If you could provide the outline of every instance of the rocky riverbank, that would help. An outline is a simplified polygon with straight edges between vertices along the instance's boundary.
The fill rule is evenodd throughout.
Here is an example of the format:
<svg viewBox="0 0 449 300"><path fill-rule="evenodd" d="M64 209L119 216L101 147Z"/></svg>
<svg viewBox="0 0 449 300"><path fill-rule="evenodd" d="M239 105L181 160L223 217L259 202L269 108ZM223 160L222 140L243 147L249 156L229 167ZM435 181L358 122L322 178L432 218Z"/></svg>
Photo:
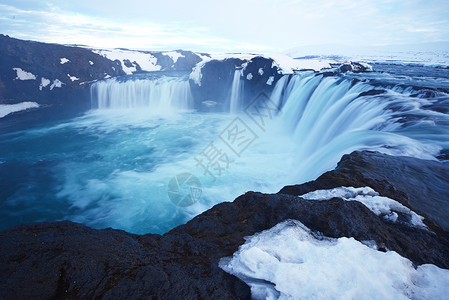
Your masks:
<svg viewBox="0 0 449 300"><path fill-rule="evenodd" d="M163 299L250 299L250 288L237 278L224 272L218 265L221 258L231 256L245 241L246 237L270 228L281 222L291 219L298 220L313 231L328 237L352 237L360 241L375 241L380 251L395 251L418 265L426 263L449 269L449 234L447 227L449 165L443 162L429 161L406 157L394 157L374 152L363 151L344 156L335 170L325 173L316 180L305 184L285 187L277 194L265 194L249 192L228 203L219 204L188 222L163 235L135 235L119 230L110 229L96 230L77 223L65 222L27 224L0 232L0 299L47 298L144 298L157 297ZM414 227L407 224L406 216L399 215L398 222L378 215L359 202L343 200L339 198L321 201L306 200L298 196L315 190L328 189L342 186L370 187L381 195L393 199L424 217L425 227Z"/></svg>

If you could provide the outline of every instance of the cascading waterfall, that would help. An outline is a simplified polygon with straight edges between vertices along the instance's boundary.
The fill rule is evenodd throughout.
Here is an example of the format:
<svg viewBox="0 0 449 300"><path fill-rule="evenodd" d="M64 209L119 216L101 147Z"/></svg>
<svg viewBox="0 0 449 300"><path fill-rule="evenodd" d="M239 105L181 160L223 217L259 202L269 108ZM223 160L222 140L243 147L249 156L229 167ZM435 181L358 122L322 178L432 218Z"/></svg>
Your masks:
<svg viewBox="0 0 449 300"><path fill-rule="evenodd" d="M242 70L240 69L236 69L234 73L231 89L231 93L229 103L230 103L229 107L230 107L229 111L232 113L237 113L241 111L242 107L242 98L243 94L244 84L243 80L241 78Z"/></svg>
<svg viewBox="0 0 449 300"><path fill-rule="evenodd" d="M130 79L120 81L116 79L110 79L94 83L91 87L91 92L92 106L99 109L117 109L140 108L150 108L155 110L188 109L192 108L193 101L189 83L185 78L163 76L155 79L149 78L133 77Z"/></svg>
<svg viewBox="0 0 449 300"><path fill-rule="evenodd" d="M4 186L11 186L13 192L4 196L11 205L0 212L4 228L24 222L68 219L99 228L111 227L123 229L135 233L164 233L218 203L231 200L249 190L272 193L289 184L297 184L314 179L326 171L333 169L344 154L357 150L376 150L391 154L433 159L444 149L449 149L449 125L447 83L449 76L437 79L409 78L379 73L350 74L327 76L307 71L281 77L275 84L269 100L279 109L272 119L266 121L263 131L244 112L238 116L254 133L255 141L237 156L222 141L228 136L224 130L236 121L234 113L242 112L248 102L241 70L235 70L234 77L225 106L228 113L194 111L194 100L198 103L204 99L193 99L188 80L185 76L166 76L171 74L144 74L96 82L91 87L93 110L80 117L37 129L33 129L0 138L0 160L23 172L12 173L5 181ZM201 200L186 208L175 207L167 196L167 184L175 175L185 172L193 174L200 180L203 188ZM206 165L204 153L210 156L216 147L215 157L224 168L214 181L200 165ZM57 209L49 217L48 208L57 205ZM210 163L208 171L214 172L217 165ZM41 195L41 201L36 201L36 195ZM223 154L229 155L229 161L225 160Z"/></svg>
<svg viewBox="0 0 449 300"><path fill-rule="evenodd" d="M342 155L356 150L373 149L395 155L413 156L432 160L441 148L449 148L449 120L448 115L429 110L420 109L421 104L431 101L410 96L411 88L387 85L383 87L376 87L365 82L343 77L325 77L311 73L292 75L288 84L282 79L278 81L272 92L271 99L274 103L279 103L281 108L278 120L283 130L290 134L297 144L297 163L301 173L295 176L296 181L310 180L325 171L333 168ZM441 121L437 128L435 120ZM379 90L378 93L369 93L374 90ZM410 121L406 122L412 116Z"/></svg>

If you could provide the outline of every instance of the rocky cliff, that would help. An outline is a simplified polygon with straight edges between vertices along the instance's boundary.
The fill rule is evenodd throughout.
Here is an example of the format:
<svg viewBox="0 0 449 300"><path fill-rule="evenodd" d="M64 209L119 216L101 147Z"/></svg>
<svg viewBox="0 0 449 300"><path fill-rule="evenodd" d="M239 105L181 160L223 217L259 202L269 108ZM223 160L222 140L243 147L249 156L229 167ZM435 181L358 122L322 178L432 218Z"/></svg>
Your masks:
<svg viewBox="0 0 449 300"><path fill-rule="evenodd" d="M245 241L245 237L270 228L283 221L290 219L298 220L312 230L329 237L353 237L360 241L376 241L380 251L395 251L409 259L416 265L431 263L443 268L449 268L449 233L446 225L448 208L449 164L406 157L393 157L375 152L364 151L344 156L335 170L325 173L316 180L300 185L285 187L277 194L246 193L230 203L222 203L163 235L135 235L114 229L95 230L82 225L70 222L26 224L0 232L0 299L37 298L107 298L214 299L250 299L250 288L238 279L226 273L217 266L221 258L232 255ZM375 214L360 202L343 200L338 198L322 201L310 201L297 196L319 189L327 189L341 186L370 187L381 195L396 200L424 217L425 228L409 226L405 216L400 215L397 222Z"/></svg>

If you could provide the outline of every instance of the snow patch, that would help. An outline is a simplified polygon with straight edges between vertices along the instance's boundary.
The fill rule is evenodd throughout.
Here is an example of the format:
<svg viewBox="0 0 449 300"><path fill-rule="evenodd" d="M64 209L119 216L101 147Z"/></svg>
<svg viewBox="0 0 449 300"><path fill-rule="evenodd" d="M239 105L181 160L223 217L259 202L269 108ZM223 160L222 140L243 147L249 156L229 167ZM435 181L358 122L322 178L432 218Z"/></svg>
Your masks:
<svg viewBox="0 0 449 300"><path fill-rule="evenodd" d="M248 79L246 80L251 80L253 77L252 73L248 73L246 77Z"/></svg>
<svg viewBox="0 0 449 300"><path fill-rule="evenodd" d="M2 118L11 113L29 109L31 108L35 108L39 107L39 104L35 102L20 102L22 103L12 104L0 104L0 118Z"/></svg>
<svg viewBox="0 0 449 300"><path fill-rule="evenodd" d="M50 90L53 90L53 88L61 88L64 83L59 80L60 79L55 79L51 85L50 88Z"/></svg>
<svg viewBox="0 0 449 300"><path fill-rule="evenodd" d="M41 82L39 86L39 90L41 90L45 87L47 87L50 83L51 81L50 80L43 77L41 78Z"/></svg>
<svg viewBox="0 0 449 300"><path fill-rule="evenodd" d="M158 71L161 69L161 65L157 65L157 58L150 53L140 51L136 51L119 49L109 49L107 50L92 50L93 52L103 56L113 61L118 60L120 61L124 72L129 75L137 71L137 69L133 62L138 64L143 71ZM134 65L131 67L127 67L124 62L124 60L129 60Z"/></svg>
<svg viewBox="0 0 449 300"><path fill-rule="evenodd" d="M248 239L231 258L223 258L218 265L225 271L238 277L249 285L254 299L415 299L445 299L449 292L449 270L439 268L434 265L422 265L415 269L411 261L392 251L383 252L375 250L352 238L332 238L324 237L314 233L300 222L294 220L290 220L279 224L270 229L254 235Z"/></svg>
<svg viewBox="0 0 449 300"><path fill-rule="evenodd" d="M206 63L212 60L219 60L219 61L232 58L248 61L256 57L263 57L274 60L272 66L279 68L281 74L292 74L296 71L305 70L310 70L319 71L327 68L331 68L331 63L335 63L335 61L328 59L294 59L286 55L280 54L253 54L231 53L215 53L210 55L210 57L200 56L203 60L196 65L191 72L190 77L197 85L201 86L201 69ZM259 75L263 75L263 69L261 67L258 71ZM247 62L241 64L244 70Z"/></svg>
<svg viewBox="0 0 449 300"><path fill-rule="evenodd" d="M173 63L176 63L179 58L181 57L185 57L184 55L176 51L172 51L168 52L163 52L162 54L170 57L173 61Z"/></svg>
<svg viewBox="0 0 449 300"><path fill-rule="evenodd" d="M282 74L292 74L296 71L305 70L310 70L319 71L323 69L331 68L330 64L335 62L333 60L325 59L294 59L288 56L281 54L271 55L269 56L274 60L273 65L278 67L281 71Z"/></svg>
<svg viewBox="0 0 449 300"><path fill-rule="evenodd" d="M272 85L272 84L274 81L274 76L270 76L267 81L266 84L268 85Z"/></svg>
<svg viewBox="0 0 449 300"><path fill-rule="evenodd" d="M69 75L71 74L67 74L67 75L70 79L72 82L78 80L80 79L74 76Z"/></svg>
<svg viewBox="0 0 449 300"><path fill-rule="evenodd" d="M17 74L15 79L22 80L35 80L37 78L36 75L32 74L33 73L27 72L25 71L20 68L12 68L16 73Z"/></svg>
<svg viewBox="0 0 449 300"><path fill-rule="evenodd" d="M341 198L346 201L358 201L363 204L375 214L384 218L392 222L396 222L398 218L398 212L405 215L409 218L408 225L415 227L419 227L428 228L423 222L424 218L395 200L385 197L379 196L379 194L370 187L362 187L358 188L350 187L337 187L337 188L326 190L317 190L298 197L308 200L329 200L335 197Z"/></svg>
<svg viewBox="0 0 449 300"><path fill-rule="evenodd" d="M64 64L72 61L68 60L70 59L65 58L61 58L60 60L60 64Z"/></svg>
<svg viewBox="0 0 449 300"><path fill-rule="evenodd" d="M91 66L94 65L94 62L90 61L89 62L89 63Z"/></svg>

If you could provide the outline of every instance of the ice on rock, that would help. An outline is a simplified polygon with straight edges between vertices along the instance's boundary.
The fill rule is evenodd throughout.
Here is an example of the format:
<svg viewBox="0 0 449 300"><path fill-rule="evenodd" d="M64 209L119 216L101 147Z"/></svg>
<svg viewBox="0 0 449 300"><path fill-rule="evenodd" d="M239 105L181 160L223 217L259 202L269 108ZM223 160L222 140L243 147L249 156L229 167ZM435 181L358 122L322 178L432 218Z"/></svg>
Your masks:
<svg viewBox="0 0 449 300"><path fill-rule="evenodd" d="M53 90L53 88L61 88L64 83L59 80L60 79L55 79L51 85L50 88L50 90Z"/></svg>
<svg viewBox="0 0 449 300"><path fill-rule="evenodd" d="M37 78L36 75L32 74L33 73L27 72L25 71L20 68L13 68L14 72L15 70L17 75L15 79L22 80L35 80Z"/></svg>
<svg viewBox="0 0 449 300"><path fill-rule="evenodd" d="M231 258L222 259L219 264L223 270L240 278L250 285L253 299L415 299L444 299L449 292L449 270L439 268L433 265L422 265L415 269L411 261L392 251L383 252L375 250L352 238L328 238L316 234L298 221L290 220L279 224L272 228L247 238L247 240Z"/></svg>
<svg viewBox="0 0 449 300"><path fill-rule="evenodd" d="M43 77L41 78L41 82L39 86L39 90L41 90L49 85L52 82L48 79Z"/></svg>
<svg viewBox="0 0 449 300"><path fill-rule="evenodd" d="M64 64L68 62L70 62L70 60L66 58L61 58L60 60L60 64Z"/></svg>
<svg viewBox="0 0 449 300"><path fill-rule="evenodd" d="M80 79L75 76L71 76L70 74L67 74L67 75L72 82L75 81L79 80Z"/></svg>
<svg viewBox="0 0 449 300"><path fill-rule="evenodd" d="M390 198L379 196L379 194L370 187L362 187L358 188L350 187L337 187L337 188L326 190L317 190L298 197L308 200L329 200L335 197L348 201L359 201L374 213L392 222L397 222L399 212L409 217L408 223L410 226L428 228L423 222L424 218L400 203Z"/></svg>

